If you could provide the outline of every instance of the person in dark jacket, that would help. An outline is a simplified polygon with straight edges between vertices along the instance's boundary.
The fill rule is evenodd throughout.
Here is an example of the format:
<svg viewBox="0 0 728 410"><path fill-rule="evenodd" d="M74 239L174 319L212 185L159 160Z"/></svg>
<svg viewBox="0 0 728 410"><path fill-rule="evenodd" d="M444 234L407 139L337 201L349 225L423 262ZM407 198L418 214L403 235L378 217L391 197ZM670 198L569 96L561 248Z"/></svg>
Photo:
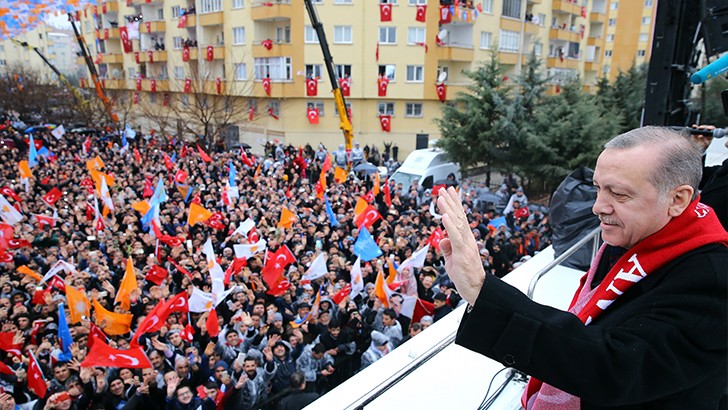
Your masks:
<svg viewBox="0 0 728 410"><path fill-rule="evenodd" d="M295 372L291 375L290 384L293 392L282 400L279 405L278 410L300 410L312 403L319 398L319 394L314 392L305 392L306 386L306 381L302 372Z"/></svg>
<svg viewBox="0 0 728 410"><path fill-rule="evenodd" d="M434 322L436 322L442 318L453 310L451 306L449 305L447 296L444 292L440 292L435 294L433 303L435 307L434 312Z"/></svg>

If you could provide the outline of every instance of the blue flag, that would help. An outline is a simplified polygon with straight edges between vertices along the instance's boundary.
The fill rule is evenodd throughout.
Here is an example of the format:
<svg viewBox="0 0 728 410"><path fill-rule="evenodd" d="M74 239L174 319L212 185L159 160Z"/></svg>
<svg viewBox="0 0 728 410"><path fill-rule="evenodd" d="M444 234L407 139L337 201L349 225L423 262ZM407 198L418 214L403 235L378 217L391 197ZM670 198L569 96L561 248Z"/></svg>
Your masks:
<svg viewBox="0 0 728 410"><path fill-rule="evenodd" d="M153 195L149 201L150 207L154 207L154 206L167 201L167 196L166 192L164 188L164 183L163 178L159 178L158 182Z"/></svg>
<svg viewBox="0 0 728 410"><path fill-rule="evenodd" d="M58 357L59 361L64 361L62 362L70 361L73 357L73 356L70 350L70 346L73 342L72 338L67 322L65 314L64 305L59 303L59 309L58 338L60 342L61 348L61 352Z"/></svg>
<svg viewBox="0 0 728 410"><path fill-rule="evenodd" d="M367 229L360 229L358 237L356 242L354 245L354 253L361 258L362 261L369 261L378 257L383 254L382 250L378 247L376 243Z"/></svg>
<svg viewBox="0 0 728 410"><path fill-rule="evenodd" d="M229 186L232 187L236 186L235 181L236 175L236 171L234 166L231 160L229 162Z"/></svg>
<svg viewBox="0 0 728 410"><path fill-rule="evenodd" d="M28 163L29 167L33 167L37 165L38 163L38 153L35 146L34 139L32 134L30 134L29 139L29 156Z"/></svg>
<svg viewBox="0 0 728 410"><path fill-rule="evenodd" d="M126 134L127 133L123 133L122 136L122 148L123 148L128 146L128 142Z"/></svg>
<svg viewBox="0 0 728 410"><path fill-rule="evenodd" d="M340 225L337 218L332 209L327 195L324 196L325 202L325 209L327 214L330 221L330 225L333 227L336 227Z"/></svg>
<svg viewBox="0 0 728 410"><path fill-rule="evenodd" d="M136 136L136 132L127 124L126 124L123 136L129 138L134 139Z"/></svg>

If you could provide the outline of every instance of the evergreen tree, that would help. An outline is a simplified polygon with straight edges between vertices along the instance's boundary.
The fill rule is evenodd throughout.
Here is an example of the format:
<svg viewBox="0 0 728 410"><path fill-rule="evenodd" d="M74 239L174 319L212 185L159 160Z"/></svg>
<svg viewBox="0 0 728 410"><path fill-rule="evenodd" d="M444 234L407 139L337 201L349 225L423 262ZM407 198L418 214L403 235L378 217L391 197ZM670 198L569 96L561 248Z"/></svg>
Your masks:
<svg viewBox="0 0 728 410"><path fill-rule="evenodd" d="M728 80L724 77L720 76L710 80L703 85L703 99L700 124L708 124L717 126L722 128L728 126L728 116L726 116L722 102L721 93L723 90L728 89Z"/></svg>
<svg viewBox="0 0 728 410"><path fill-rule="evenodd" d="M619 126L618 134L640 127L640 122L645 95L647 70L645 64L638 67L633 66L627 72L620 72L614 82L609 84L605 76L599 80L597 96L598 101L608 109L616 112L619 117Z"/></svg>
<svg viewBox="0 0 728 410"><path fill-rule="evenodd" d="M465 71L464 73L472 82L468 87L469 93L459 93L452 104L444 105L442 118L435 120L440 129L442 136L437 145L447 151L453 161L458 162L464 170L479 164L486 167L486 183L490 185L490 171L494 169L504 169L511 140L516 134L515 126L512 121L513 115L512 99L510 95L511 88L504 84L503 71L493 52L489 62L482 63L475 71Z"/></svg>
<svg viewBox="0 0 728 410"><path fill-rule="evenodd" d="M598 97L582 93L580 82L574 81L563 86L560 94L546 97L542 103L536 106L531 131L526 136L526 143L521 150L522 161L513 162L515 168L522 176L541 183L547 192L552 192L569 173L580 166L594 167L597 158L602 148L603 143L618 133L619 125L614 119L614 113L610 110L605 110L598 101Z"/></svg>

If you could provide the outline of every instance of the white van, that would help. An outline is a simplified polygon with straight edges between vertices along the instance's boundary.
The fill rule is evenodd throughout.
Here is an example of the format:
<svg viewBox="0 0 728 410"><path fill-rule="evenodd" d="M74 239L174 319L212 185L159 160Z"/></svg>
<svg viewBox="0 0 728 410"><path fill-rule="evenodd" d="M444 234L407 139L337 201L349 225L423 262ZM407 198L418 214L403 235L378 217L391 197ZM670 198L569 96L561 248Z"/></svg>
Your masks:
<svg viewBox="0 0 728 410"><path fill-rule="evenodd" d="M394 180L397 184L401 183L405 189L409 188L413 181L417 181L419 185L427 188L431 188L433 184L441 180L445 180L450 173L454 174L458 182L461 180L460 168L458 164L450 161L445 151L437 148L431 149L430 148L416 150L410 153L400 167L391 175L390 179Z"/></svg>

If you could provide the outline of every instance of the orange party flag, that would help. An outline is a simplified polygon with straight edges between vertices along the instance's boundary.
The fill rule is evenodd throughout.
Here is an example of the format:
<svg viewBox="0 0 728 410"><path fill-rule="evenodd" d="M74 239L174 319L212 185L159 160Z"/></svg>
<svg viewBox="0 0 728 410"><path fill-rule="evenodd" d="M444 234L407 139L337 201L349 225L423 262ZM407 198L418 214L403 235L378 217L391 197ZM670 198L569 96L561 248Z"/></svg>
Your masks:
<svg viewBox="0 0 728 410"><path fill-rule="evenodd" d="M21 178L30 178L32 177L32 173L31 171L27 160L23 160L19 162L19 173Z"/></svg>
<svg viewBox="0 0 728 410"><path fill-rule="evenodd" d="M278 221L277 227L281 227L290 229L292 226L292 224L298 220L297 216L291 211L284 207L281 213L281 217L279 223Z"/></svg>
<svg viewBox="0 0 728 410"><path fill-rule="evenodd" d="M71 319L70 323L80 323L83 317L90 318L90 304L85 294L69 285L65 285L65 289L67 302Z"/></svg>
<svg viewBox="0 0 728 410"><path fill-rule="evenodd" d="M98 170L105 167L104 163L98 155L95 158L91 159L86 162L86 166L89 171L94 170Z"/></svg>
<svg viewBox="0 0 728 410"><path fill-rule="evenodd" d="M357 200L354 211L355 218L357 217L368 208L369 205L367 201L361 197L360 196Z"/></svg>
<svg viewBox="0 0 728 410"><path fill-rule="evenodd" d="M346 181L347 177L347 173L345 169L339 167L335 167L335 169L334 178L337 183L342 183Z"/></svg>
<svg viewBox="0 0 728 410"><path fill-rule="evenodd" d="M23 265L17 268L18 273L19 272L29 276L35 279L39 282L43 279L42 278L39 274L27 267L27 265Z"/></svg>
<svg viewBox="0 0 728 410"><path fill-rule="evenodd" d="M150 208L149 202L147 200L143 200L132 204L132 208L137 211L141 214L144 215L147 213Z"/></svg>
<svg viewBox="0 0 728 410"><path fill-rule="evenodd" d="M375 196L379 194L380 192L380 177L378 172L376 173L375 174L375 178L373 188L373 193Z"/></svg>
<svg viewBox="0 0 728 410"><path fill-rule="evenodd" d="M380 300L385 308L389 308L389 298L392 292L387 283L384 277L383 270L380 269L377 275L375 283L375 293L376 297Z"/></svg>
<svg viewBox="0 0 728 410"><path fill-rule="evenodd" d="M133 316L132 314L122 314L109 311L99 304L97 300L93 298L93 305L96 316L96 324L103 330L105 334L112 336L117 335L123 335L129 333Z"/></svg>
<svg viewBox="0 0 728 410"><path fill-rule="evenodd" d="M130 296L131 292L138 289L135 273L132 261L130 257L127 259L126 270L123 277L114 302L119 303L124 310L130 310Z"/></svg>
<svg viewBox="0 0 728 410"><path fill-rule="evenodd" d="M209 211L203 207L193 202L190 206L190 209L188 215L188 219L187 223L191 226L194 226L195 224L204 222L212 216L212 212Z"/></svg>

